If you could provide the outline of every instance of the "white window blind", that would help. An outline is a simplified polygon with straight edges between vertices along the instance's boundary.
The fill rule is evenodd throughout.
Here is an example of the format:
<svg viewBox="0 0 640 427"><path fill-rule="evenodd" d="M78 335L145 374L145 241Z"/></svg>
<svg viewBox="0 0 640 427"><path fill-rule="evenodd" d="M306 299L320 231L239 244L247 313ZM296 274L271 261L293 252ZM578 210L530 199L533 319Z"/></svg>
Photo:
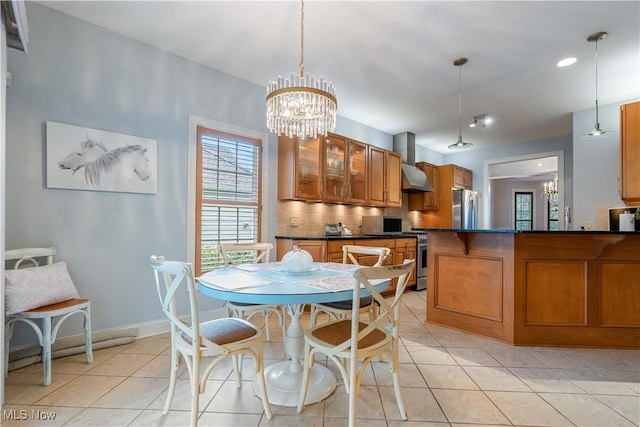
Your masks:
<svg viewBox="0 0 640 427"><path fill-rule="evenodd" d="M197 275L220 267L224 264L216 246L222 243L246 243L257 242L260 234L260 163L261 141L245 138L198 127L198 161L199 167L197 207L197 229L199 236L196 240L196 253L201 255L196 261Z"/></svg>

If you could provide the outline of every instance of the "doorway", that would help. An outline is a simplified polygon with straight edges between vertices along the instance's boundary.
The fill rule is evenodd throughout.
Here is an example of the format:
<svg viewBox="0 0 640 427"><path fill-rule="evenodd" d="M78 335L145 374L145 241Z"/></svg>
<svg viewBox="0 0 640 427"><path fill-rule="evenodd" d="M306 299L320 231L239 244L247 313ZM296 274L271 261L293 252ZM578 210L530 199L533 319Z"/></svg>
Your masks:
<svg viewBox="0 0 640 427"><path fill-rule="evenodd" d="M520 156L487 160L484 167L486 203L483 204L482 227L489 229L515 229L515 225L512 221L512 214L515 208L513 196L515 192L524 190L532 192L532 201L535 205L534 210L539 212L545 217L533 222L538 224L537 229L549 229L549 208L550 204L547 197L543 194L544 184L554 180L558 176L557 194L553 197L554 207L559 212L564 212L564 151L554 151Z"/></svg>

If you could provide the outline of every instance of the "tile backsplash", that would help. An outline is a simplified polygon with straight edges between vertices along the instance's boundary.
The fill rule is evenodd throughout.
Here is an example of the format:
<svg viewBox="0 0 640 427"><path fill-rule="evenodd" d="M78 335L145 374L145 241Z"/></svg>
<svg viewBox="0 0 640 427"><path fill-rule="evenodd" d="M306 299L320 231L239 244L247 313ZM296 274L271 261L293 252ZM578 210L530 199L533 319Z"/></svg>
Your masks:
<svg viewBox="0 0 640 427"><path fill-rule="evenodd" d="M366 215L388 215L403 216L403 231L407 231L414 227L422 227L422 215L415 211L410 212L405 208L379 208L364 206L356 206L321 203L312 203L297 201L278 201L277 212L277 228L276 235L287 236L319 236L324 235L324 224L342 222L354 235L361 234L361 216ZM403 206L407 206L407 196L403 194Z"/></svg>

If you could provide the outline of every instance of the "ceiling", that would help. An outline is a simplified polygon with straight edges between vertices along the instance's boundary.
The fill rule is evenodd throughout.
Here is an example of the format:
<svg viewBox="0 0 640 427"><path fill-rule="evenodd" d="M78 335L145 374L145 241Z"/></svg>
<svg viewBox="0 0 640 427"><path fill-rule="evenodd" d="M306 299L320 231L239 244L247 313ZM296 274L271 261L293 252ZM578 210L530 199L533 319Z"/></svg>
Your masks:
<svg viewBox="0 0 640 427"><path fill-rule="evenodd" d="M640 98L640 2L636 1L439 1L336 1L306 0L304 12L305 72L332 80L338 94L338 115L392 134L408 131L416 134L416 143L442 153L453 153L447 146L457 140L459 125L459 68L452 65L455 58L466 57L470 61L462 67L462 139L475 144L470 150L496 145L562 136L572 134L572 112L595 106L595 43L586 42L589 35L598 31L608 31L608 37L598 43L598 96L600 105ZM264 87L269 80L298 71L300 52L300 3L295 0L279 1L45 1L41 4ZM468 128L474 116L487 113L495 118L490 127ZM557 68L556 61L574 55L578 63L566 68Z"/></svg>

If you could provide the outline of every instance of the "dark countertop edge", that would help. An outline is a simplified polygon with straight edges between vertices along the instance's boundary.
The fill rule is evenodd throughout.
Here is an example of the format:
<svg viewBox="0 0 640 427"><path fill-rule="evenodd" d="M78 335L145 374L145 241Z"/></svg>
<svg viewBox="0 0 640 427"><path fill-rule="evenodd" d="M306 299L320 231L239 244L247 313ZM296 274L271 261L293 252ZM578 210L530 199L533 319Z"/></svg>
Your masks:
<svg viewBox="0 0 640 427"><path fill-rule="evenodd" d="M276 239L299 240L363 240L386 239L411 238L416 238L416 236L411 234L403 234L399 233L397 234L371 235L363 235L341 236L326 236L322 235L312 236L281 235L276 235L275 237Z"/></svg>
<svg viewBox="0 0 640 427"><path fill-rule="evenodd" d="M457 232L480 233L526 234L568 234L575 235L598 234L615 234L632 235L636 234L640 236L640 232L630 231L624 231L592 230L587 231L585 230L559 230L555 231L543 230L520 230L498 229L495 230L491 229L470 229L448 228L415 228L411 231L424 232Z"/></svg>

